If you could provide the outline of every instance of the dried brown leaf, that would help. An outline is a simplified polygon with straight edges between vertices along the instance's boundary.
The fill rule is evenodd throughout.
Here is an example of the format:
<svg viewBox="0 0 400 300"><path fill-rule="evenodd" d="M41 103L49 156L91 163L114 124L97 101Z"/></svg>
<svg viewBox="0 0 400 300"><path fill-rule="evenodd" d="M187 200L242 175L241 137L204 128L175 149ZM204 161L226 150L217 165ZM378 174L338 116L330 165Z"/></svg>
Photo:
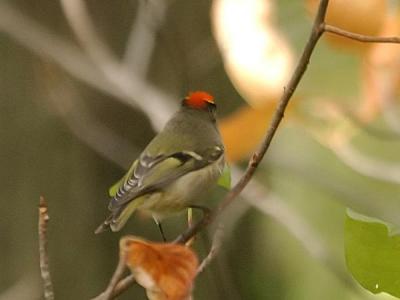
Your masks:
<svg viewBox="0 0 400 300"><path fill-rule="evenodd" d="M144 287L150 300L185 300L190 296L198 265L198 260L196 254L189 248L183 245L168 243L155 243L137 238L132 236L121 238L120 246L121 251L125 251L126 257L126 263L135 277L137 282Z"/></svg>

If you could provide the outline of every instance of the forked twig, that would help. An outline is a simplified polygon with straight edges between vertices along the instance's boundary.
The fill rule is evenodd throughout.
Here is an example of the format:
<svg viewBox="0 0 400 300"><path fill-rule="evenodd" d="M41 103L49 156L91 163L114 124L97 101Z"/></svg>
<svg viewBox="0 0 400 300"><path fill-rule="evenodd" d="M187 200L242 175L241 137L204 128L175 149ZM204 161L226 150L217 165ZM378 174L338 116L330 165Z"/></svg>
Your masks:
<svg viewBox="0 0 400 300"><path fill-rule="evenodd" d="M109 283L109 284L104 292L98 296L94 298L91 299L94 300L107 300L112 299L118 295L116 291L116 287L117 287L119 282L124 280L125 279L121 280L123 276L124 272L126 268L126 251L121 250L120 253L119 261L116 269Z"/></svg>
<svg viewBox="0 0 400 300"><path fill-rule="evenodd" d="M218 226L218 227L215 232L212 239L211 247L207 255L202 261L197 270L197 274L198 274L204 271L204 270L211 262L218 253L222 243L223 234L223 230L222 226Z"/></svg>
<svg viewBox="0 0 400 300"><path fill-rule="evenodd" d="M369 36L350 32L334 26L326 24L323 25L323 30L330 33L344 37L361 42L368 43L400 43L400 37L389 37Z"/></svg>

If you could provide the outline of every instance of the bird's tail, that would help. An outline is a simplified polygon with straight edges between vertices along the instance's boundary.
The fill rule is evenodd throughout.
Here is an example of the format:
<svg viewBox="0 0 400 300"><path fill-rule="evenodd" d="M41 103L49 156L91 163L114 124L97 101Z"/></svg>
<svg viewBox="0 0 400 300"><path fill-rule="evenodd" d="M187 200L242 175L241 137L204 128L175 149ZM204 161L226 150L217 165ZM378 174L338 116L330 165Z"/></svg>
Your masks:
<svg viewBox="0 0 400 300"><path fill-rule="evenodd" d="M109 227L114 232L119 231L125 224L134 211L138 208L137 207L141 205L144 199L138 198L134 200L136 201L132 201L126 205L123 206L119 208L112 212L108 218L95 230L95 234L98 234L108 229Z"/></svg>
<svg viewBox="0 0 400 300"><path fill-rule="evenodd" d="M113 214L111 214L104 222L100 224L94 232L96 234L102 233L103 232L108 229L110 225L112 222L113 218Z"/></svg>

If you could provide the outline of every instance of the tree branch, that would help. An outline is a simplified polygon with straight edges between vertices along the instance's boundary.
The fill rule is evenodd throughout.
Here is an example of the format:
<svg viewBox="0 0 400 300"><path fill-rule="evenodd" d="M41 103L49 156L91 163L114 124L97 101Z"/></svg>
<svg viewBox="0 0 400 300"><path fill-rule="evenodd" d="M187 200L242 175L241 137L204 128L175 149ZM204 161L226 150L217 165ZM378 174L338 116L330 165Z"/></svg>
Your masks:
<svg viewBox="0 0 400 300"><path fill-rule="evenodd" d="M127 41L123 59L124 66L130 71L134 71L139 77L145 77L147 74L156 43L157 35L162 25L167 12L168 6L171 4L166 0L161 0L154 1L140 0L138 3L138 10L137 15L134 21Z"/></svg>
<svg viewBox="0 0 400 300"><path fill-rule="evenodd" d="M126 278L122 280L121 279L126 268L126 251L121 250L120 253L119 261L116 269L109 283L109 284L104 292L98 296L94 298L91 299L94 300L108 300L112 299L118 295L121 293L117 293L116 287L119 286L124 283L118 284L120 281L126 281ZM121 292L131 285L134 281L132 282L128 281L129 285L127 286L122 290L121 291L121 287L119 288Z"/></svg>
<svg viewBox="0 0 400 300"><path fill-rule="evenodd" d="M204 271L204 270L211 262L218 253L221 245L222 243L223 233L223 229L220 223L219 225L218 223L218 227L215 232L212 239L211 247L207 255L202 261L197 270L197 274L198 274Z"/></svg>
<svg viewBox="0 0 400 300"><path fill-rule="evenodd" d="M7 34L18 43L37 55L53 62L75 78L97 90L114 97L120 102L135 108L139 108L148 116L152 123L154 129L160 130L175 109L176 105L171 96L166 94L153 85L148 83L142 78L134 73L129 73L122 64L116 63L122 68L114 68L115 64L111 64L111 70L115 73L105 73L103 68L102 73L98 71L99 65L97 64L99 59L97 55L95 60L90 60L80 49L70 42L64 39L59 37L28 16L21 13L11 5L4 1L0 1L0 31ZM86 9L85 5L77 5L69 4L70 9ZM81 13L74 17L79 19L82 15L86 17L86 13ZM86 39L86 31L83 38ZM104 67L104 61L100 63Z"/></svg>
<svg viewBox="0 0 400 300"><path fill-rule="evenodd" d="M349 167L361 174L375 179L390 182L397 184L400 184L400 165L392 162L387 162L379 160L374 159L364 154L360 151L350 144L343 144L341 145L330 145L330 149L335 153L338 158Z"/></svg>
<svg viewBox="0 0 400 300"><path fill-rule="evenodd" d="M344 30L331 25L325 24L323 26L323 30L330 33L344 37L361 42L368 43L400 43L400 37L385 37L369 36L355 33Z"/></svg>
<svg viewBox="0 0 400 300"><path fill-rule="evenodd" d="M114 299L118 296L120 295L126 290L133 284L136 282L134 275L131 274L131 275L126 276L125 278L119 281L115 287L115 288L110 299Z"/></svg>
<svg viewBox="0 0 400 300"><path fill-rule="evenodd" d="M220 203L217 208L208 218L204 218L189 228L174 241L178 243L184 243L187 241L203 228L214 221L219 214L233 201L237 198L237 197L250 181L268 149L275 134L284 116L285 110L305 71L306 71L310 58L317 43L324 31L324 21L329 0L321 0L319 7L309 38L293 74L279 101L276 109L265 137L260 147L253 155L244 174L241 178Z"/></svg>
<svg viewBox="0 0 400 300"><path fill-rule="evenodd" d="M244 174L238 182L220 203L215 211L208 217L201 220L192 226L185 232L177 238L175 242L184 243L206 226L213 222L225 209L229 205L234 201L247 185L250 181L268 149L283 118L285 110L300 81L306 70L311 56L318 41L321 36L325 31L335 34L340 35L363 42L400 43L400 38L394 37L381 38L377 37L364 36L342 30L324 23L327 8L329 0L321 0L319 7L310 36L295 70L278 104L263 142L260 147L253 155ZM99 65L109 82L122 92L122 98L133 99L130 97L139 97L139 105L142 110L149 115L154 115L154 111L149 107L149 103L145 100L151 96L159 96L153 92L148 93L150 87L134 76L127 80L131 74L126 73L120 66L101 41L91 30L93 28L87 16L83 2L75 0L75 4L79 4L74 8L68 8L68 2L64 0L64 9L69 10L78 8L82 14L74 15L84 18L83 26L77 26L81 20L72 19L73 14L67 12L66 14L76 34L80 39L87 52L94 62ZM112 299L130 286L134 281L132 274L119 282L125 268L124 261L120 256L120 261L107 289L100 299ZM87 32L92 39L85 39L85 29L91 29ZM142 95L137 91L146 91ZM159 99L159 97L152 97L154 105L154 99ZM85 41L93 44L85 45ZM209 257L213 256L211 249ZM47 277L50 279L50 272ZM43 272L42 268L42 275L44 280ZM160 120L164 118L160 116ZM47 206L45 210L47 212Z"/></svg>
<svg viewBox="0 0 400 300"><path fill-rule="evenodd" d="M122 168L127 166L126 158L130 157L131 155L140 153L138 149L128 141L95 117L84 102L81 94L76 90L76 86L63 77L55 78L55 73L49 73L45 67L39 74L39 78L46 79L40 81L43 87L45 97L42 97L53 113L63 121L70 131L73 134L82 142L88 146L98 154Z"/></svg>
<svg viewBox="0 0 400 300"><path fill-rule="evenodd" d="M121 97L121 93L113 88L107 81L101 73L97 72L93 65L81 52L76 46L54 34L31 18L21 13L11 5L4 1L0 1L0 31L7 34L18 43L37 55L42 57L55 63L77 79L100 91L118 98Z"/></svg>
<svg viewBox="0 0 400 300"><path fill-rule="evenodd" d="M65 15L71 28L90 59L106 78L112 86L123 94L123 98L132 104L137 106L149 116L154 128L160 130L166 122L175 109L175 104L170 98L154 87L146 82L143 78L125 68L118 60L111 50L98 34L87 9L85 2L81 0L60 0Z"/></svg>
<svg viewBox="0 0 400 300"><path fill-rule="evenodd" d="M224 198L214 212L189 228L174 241L177 243L185 243L205 227L214 221L225 209L229 205L234 201L247 185L250 181L268 149L283 118L285 110L300 81L306 70L315 47L324 32L328 32L363 42L400 43L400 38L394 37L377 37L365 36L353 33L325 24L325 17L329 0L321 0L314 22L311 33L294 72L279 101L276 109L265 137L259 149L253 155L244 174L238 182ZM122 280L115 286L118 288L118 295L127 288L135 281L131 274ZM200 273L216 253L214 244L208 255L199 268ZM319 243L308 249L310 253L317 257L321 257ZM334 273L342 280L344 284L348 284L347 279L343 279L342 274L335 269L336 265L330 265L330 262L326 262ZM117 289L114 290L111 300L117 295ZM299 235L299 232L295 232Z"/></svg>
<svg viewBox="0 0 400 300"><path fill-rule="evenodd" d="M47 224L49 220L48 207L44 198L41 195L39 205L39 220L38 224L39 246L40 268L42 280L43 280L44 296L45 300L54 300L54 295L50 271L49 266L49 261L47 247Z"/></svg>

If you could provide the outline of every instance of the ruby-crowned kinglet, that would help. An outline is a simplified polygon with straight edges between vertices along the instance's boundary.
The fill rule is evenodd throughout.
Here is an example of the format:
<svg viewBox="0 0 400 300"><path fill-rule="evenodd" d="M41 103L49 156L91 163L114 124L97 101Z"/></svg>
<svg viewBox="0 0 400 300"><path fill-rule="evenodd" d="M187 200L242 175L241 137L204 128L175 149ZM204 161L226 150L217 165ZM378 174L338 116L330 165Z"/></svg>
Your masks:
<svg viewBox="0 0 400 300"><path fill-rule="evenodd" d="M190 93L182 102L181 108L172 117L161 132L151 141L121 180L110 189L110 198L109 208L111 215L96 229L95 233L100 233L110 226L113 231L118 231L123 227L132 213L137 210L147 211L152 215L158 224L166 216L182 211L202 200L201 196L215 184L222 173L225 165L224 156L224 148L216 121L216 106L211 95L201 91Z"/></svg>

